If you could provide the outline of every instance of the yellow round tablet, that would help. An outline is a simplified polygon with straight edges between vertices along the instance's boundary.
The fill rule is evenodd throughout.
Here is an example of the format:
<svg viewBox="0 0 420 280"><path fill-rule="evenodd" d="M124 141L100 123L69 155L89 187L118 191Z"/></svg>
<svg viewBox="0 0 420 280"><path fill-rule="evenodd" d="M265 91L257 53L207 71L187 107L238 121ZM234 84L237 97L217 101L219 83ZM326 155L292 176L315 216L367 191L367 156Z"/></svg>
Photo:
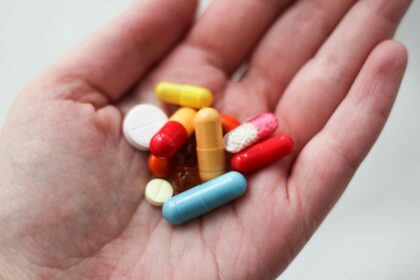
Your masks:
<svg viewBox="0 0 420 280"><path fill-rule="evenodd" d="M166 200L170 199L173 195L173 187L168 181L160 179L151 179L146 186L145 192L145 196L148 202L156 206L162 206Z"/></svg>

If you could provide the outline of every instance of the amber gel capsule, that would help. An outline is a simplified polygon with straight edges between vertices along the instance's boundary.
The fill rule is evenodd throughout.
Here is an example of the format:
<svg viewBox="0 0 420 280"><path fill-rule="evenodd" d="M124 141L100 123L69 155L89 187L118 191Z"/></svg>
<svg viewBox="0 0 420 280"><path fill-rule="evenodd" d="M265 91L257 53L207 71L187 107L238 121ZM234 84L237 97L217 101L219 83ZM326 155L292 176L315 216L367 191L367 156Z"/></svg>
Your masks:
<svg viewBox="0 0 420 280"><path fill-rule="evenodd" d="M201 183L201 179L199 175L196 148L196 141L195 137L190 137L188 141L181 150L177 152L176 156L173 158L175 169L171 176L171 181L175 194L180 193L184 191L200 184Z"/></svg>
<svg viewBox="0 0 420 280"><path fill-rule="evenodd" d="M203 181L207 181L223 174L226 172L226 166L223 135L219 112L212 108L202 108L196 115L194 119L196 137L197 147L197 152L198 164L200 176Z"/></svg>
<svg viewBox="0 0 420 280"><path fill-rule="evenodd" d="M171 178L171 181L174 191L175 194L181 193L191 188L200 184L201 182L197 166L178 166L173 174Z"/></svg>

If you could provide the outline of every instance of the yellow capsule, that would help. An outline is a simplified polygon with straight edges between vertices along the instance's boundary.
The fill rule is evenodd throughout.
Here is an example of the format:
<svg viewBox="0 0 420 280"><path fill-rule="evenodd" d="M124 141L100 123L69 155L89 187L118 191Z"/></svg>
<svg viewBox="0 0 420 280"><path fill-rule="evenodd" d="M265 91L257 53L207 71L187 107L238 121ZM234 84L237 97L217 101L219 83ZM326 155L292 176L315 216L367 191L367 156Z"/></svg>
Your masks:
<svg viewBox="0 0 420 280"><path fill-rule="evenodd" d="M220 176L226 172L226 166L224 146L222 127L219 114L214 108L202 108L196 115L194 120L197 146L197 154L200 177L203 181L207 181L213 178Z"/></svg>
<svg viewBox="0 0 420 280"><path fill-rule="evenodd" d="M212 94L208 89L201 87L189 85L183 85L174 83L164 82L160 82L156 87L156 96L162 101L168 103L186 107L197 108L202 108L210 106L213 102L213 98Z"/></svg>

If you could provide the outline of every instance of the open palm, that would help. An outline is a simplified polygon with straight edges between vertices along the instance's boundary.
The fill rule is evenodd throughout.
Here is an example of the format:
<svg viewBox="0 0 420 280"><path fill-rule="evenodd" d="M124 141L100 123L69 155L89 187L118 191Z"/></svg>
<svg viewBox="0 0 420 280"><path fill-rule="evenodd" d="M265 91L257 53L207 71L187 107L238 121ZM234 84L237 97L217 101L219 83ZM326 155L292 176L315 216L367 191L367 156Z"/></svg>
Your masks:
<svg viewBox="0 0 420 280"><path fill-rule="evenodd" d="M12 109L0 139L0 276L16 279L170 279L217 279L272 278L286 268L318 226L343 191L378 136L392 107L406 64L406 50L399 44L389 40L411 1L405 0L303 0L294 2L285 0L259 1L243 0L215 1L206 14L192 24L196 1L147 0L141 1L61 61L52 66L27 86ZM153 85L162 80L194 84L210 88L215 93L217 109L243 120L265 111L276 112L283 130L292 135L297 143L292 156L248 177L249 187L244 197L205 216L181 226L173 227L164 220L159 209L148 204L144 198L144 187L150 176L146 166L146 154L134 150L123 138L121 128L123 115L135 104L143 102L159 104L153 94ZM241 79L234 81L229 78L246 61L248 70Z"/></svg>

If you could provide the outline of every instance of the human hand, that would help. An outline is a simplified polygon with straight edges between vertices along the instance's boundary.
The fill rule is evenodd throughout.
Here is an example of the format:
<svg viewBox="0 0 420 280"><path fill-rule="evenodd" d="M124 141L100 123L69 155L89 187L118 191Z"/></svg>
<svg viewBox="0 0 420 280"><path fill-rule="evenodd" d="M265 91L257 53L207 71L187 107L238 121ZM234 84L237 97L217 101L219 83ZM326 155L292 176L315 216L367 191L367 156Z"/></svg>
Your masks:
<svg viewBox="0 0 420 280"><path fill-rule="evenodd" d="M272 278L287 267L335 203L378 136L389 114L406 66L406 50L398 43L389 40L411 1L405 0L345 0L259 1L244 0L216 1L204 16L191 26L196 1L147 0L141 1L65 58L49 68L27 86L13 107L0 138L0 275L6 278L21 279L103 279L126 278L140 279L197 278L255 279ZM208 86L215 93L217 109L243 120L264 111L275 111L283 128L295 138L296 146L293 156L248 177L250 185L244 197L201 218L177 227L170 226L162 217L160 210L147 203L143 194L145 184L150 178L146 165L146 155L133 149L123 138L121 128L123 113L139 102L156 103L152 87L163 80ZM249 61L247 74L239 81L229 79L244 60ZM185 40L180 39L189 30Z"/></svg>

